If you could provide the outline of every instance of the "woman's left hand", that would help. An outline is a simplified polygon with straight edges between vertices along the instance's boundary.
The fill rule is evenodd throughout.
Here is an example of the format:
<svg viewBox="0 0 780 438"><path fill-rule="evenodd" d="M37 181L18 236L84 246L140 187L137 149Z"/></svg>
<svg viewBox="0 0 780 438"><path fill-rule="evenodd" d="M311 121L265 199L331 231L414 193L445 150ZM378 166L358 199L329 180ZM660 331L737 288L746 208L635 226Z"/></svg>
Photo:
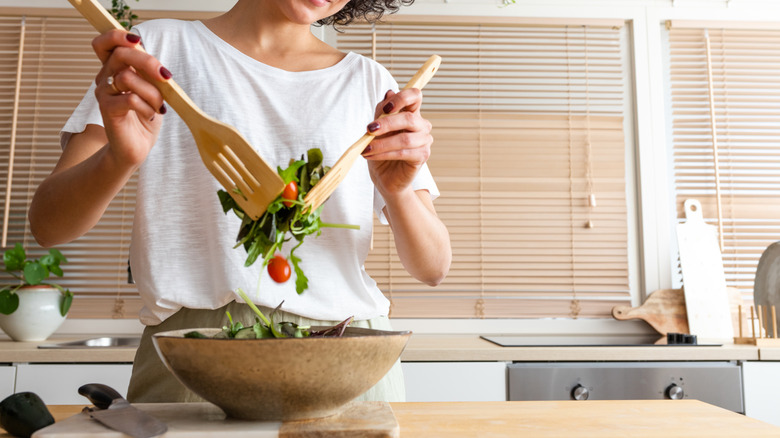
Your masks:
<svg viewBox="0 0 780 438"><path fill-rule="evenodd" d="M418 89L407 89L399 92L387 91L384 100L376 106L376 119L367 126L368 132L377 136L362 153L363 157L367 159L372 180L379 191L385 197L410 189L411 184L419 169L429 158L433 141L431 134L432 124L419 114L422 101L422 92Z"/></svg>

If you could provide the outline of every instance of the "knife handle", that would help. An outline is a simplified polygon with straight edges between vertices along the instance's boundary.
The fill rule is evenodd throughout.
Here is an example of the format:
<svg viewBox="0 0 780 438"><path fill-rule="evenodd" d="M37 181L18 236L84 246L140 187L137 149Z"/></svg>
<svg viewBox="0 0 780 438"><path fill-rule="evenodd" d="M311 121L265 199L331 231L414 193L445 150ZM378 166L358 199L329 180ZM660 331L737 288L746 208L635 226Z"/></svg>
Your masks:
<svg viewBox="0 0 780 438"><path fill-rule="evenodd" d="M106 385L97 383L90 383L82 386L78 389L78 393L84 396L97 407L101 409L107 409L115 399L124 399L116 390Z"/></svg>

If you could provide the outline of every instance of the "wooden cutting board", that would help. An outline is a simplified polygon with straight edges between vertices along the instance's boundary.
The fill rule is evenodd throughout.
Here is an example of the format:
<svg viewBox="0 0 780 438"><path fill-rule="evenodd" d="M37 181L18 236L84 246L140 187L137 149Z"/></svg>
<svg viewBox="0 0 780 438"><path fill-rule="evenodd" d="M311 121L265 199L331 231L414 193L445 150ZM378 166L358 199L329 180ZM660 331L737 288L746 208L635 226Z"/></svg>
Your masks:
<svg viewBox="0 0 780 438"><path fill-rule="evenodd" d="M618 320L640 319L646 322L660 334L664 336L668 333L689 333L684 293L682 289L663 289L652 292L641 306L636 307L624 306L614 306L612 310L613 317Z"/></svg>
<svg viewBox="0 0 780 438"><path fill-rule="evenodd" d="M690 333L688 323L685 297L683 289L664 289L652 292L641 306L636 307L624 306L614 306L612 310L613 317L618 320L640 319L646 322L661 335L665 337L666 333ZM743 323L743 330L749 330L749 326L745 325L744 318L745 306L739 289L727 287L732 323L736 328L733 335L738 337L738 324ZM742 306L743 318L741 322L739 315L740 306Z"/></svg>
<svg viewBox="0 0 780 438"><path fill-rule="evenodd" d="M288 422L248 421L227 418L221 410L211 403L181 403L133 404L138 408L148 412L168 425L168 432L162 436L166 438L299 438L394 438L400 436L400 428L388 402L352 402L340 413L333 416L315 420ZM82 412L36 432L32 438L127 438L124 434L112 430L93 420Z"/></svg>

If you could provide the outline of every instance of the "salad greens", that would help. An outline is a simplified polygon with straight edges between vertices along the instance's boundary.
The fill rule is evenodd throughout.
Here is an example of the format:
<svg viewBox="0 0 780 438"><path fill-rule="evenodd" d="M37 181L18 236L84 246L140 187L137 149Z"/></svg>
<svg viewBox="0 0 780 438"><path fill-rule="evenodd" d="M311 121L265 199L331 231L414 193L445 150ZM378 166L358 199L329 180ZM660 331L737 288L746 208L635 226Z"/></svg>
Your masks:
<svg viewBox="0 0 780 438"><path fill-rule="evenodd" d="M213 338L248 339L282 338L325 337L338 337L342 336L347 327L351 322L353 317L348 318L340 323L322 330L314 331L308 326L300 326L291 322L274 322L274 315L281 306L283 302L267 317L246 295L240 288L237 293L256 314L255 323L249 327L245 327L240 321L234 321L230 313L226 312L228 319L228 325L222 327L222 331L216 334ZM185 338L209 338L198 331L192 331L184 334Z"/></svg>
<svg viewBox="0 0 780 438"><path fill-rule="evenodd" d="M247 253L245 266L250 266L261 258L264 269L269 263L285 242L295 239L298 243L290 250L288 258L296 275L296 291L299 295L308 288L308 280L301 267L301 259L295 255L295 250L300 247L306 236L313 234L320 235L322 227L358 229L360 226L324 223L320 217L322 206L313 211L306 206L304 199L309 190L319 181L331 167L323 165L323 156L320 149L312 148L307 151L306 157L301 156L299 160L292 159L286 169L276 168L286 186L294 182L297 186L297 197L293 199L285 198L283 193L269 205L265 213L255 221L248 215L243 210L225 190L219 190L218 195L224 212L233 211L242 221L237 237L235 247L243 246ZM279 279L269 270L275 280L282 282L288 278Z"/></svg>

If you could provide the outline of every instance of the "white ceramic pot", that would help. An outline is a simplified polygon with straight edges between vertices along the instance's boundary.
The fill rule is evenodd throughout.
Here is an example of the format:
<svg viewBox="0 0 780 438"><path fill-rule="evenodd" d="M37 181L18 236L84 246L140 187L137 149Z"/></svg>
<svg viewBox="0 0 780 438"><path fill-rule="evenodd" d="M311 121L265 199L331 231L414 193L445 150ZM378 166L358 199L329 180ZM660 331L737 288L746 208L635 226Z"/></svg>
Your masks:
<svg viewBox="0 0 780 438"><path fill-rule="evenodd" d="M60 305L63 297L60 291L54 287L43 285L27 286L16 291L19 297L19 307L10 315L0 314L0 328L15 341L44 341L55 331L59 328L65 319L60 313Z"/></svg>

